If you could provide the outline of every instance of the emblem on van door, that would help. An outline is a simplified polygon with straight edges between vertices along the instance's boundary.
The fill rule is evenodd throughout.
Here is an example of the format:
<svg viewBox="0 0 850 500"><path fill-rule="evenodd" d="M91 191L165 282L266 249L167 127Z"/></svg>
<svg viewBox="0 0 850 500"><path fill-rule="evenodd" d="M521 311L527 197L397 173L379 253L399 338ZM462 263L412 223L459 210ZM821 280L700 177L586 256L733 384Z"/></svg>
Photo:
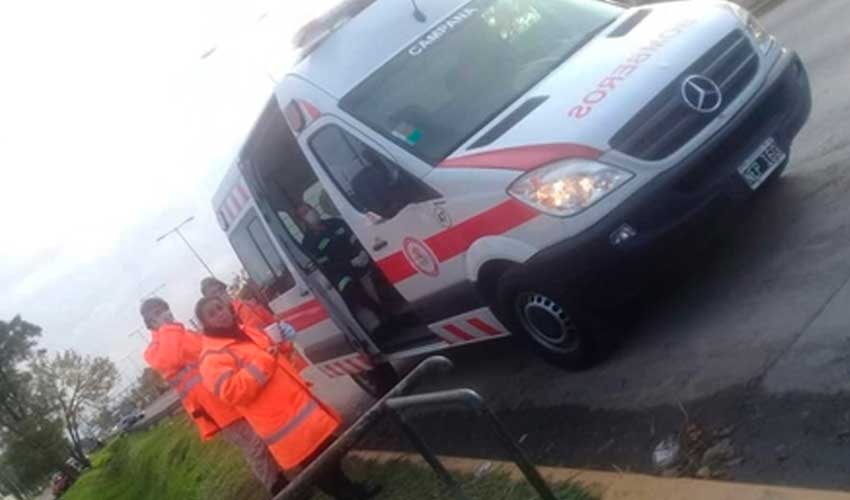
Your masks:
<svg viewBox="0 0 850 500"><path fill-rule="evenodd" d="M426 244L414 238L408 237L403 240L403 253L412 266L421 273L431 277L435 277L439 276L439 264L437 258Z"/></svg>
<svg viewBox="0 0 850 500"><path fill-rule="evenodd" d="M721 107L723 100L722 92L719 86L712 80L704 76L695 74L686 78L682 84L682 97L688 106L701 113L712 113L716 111Z"/></svg>

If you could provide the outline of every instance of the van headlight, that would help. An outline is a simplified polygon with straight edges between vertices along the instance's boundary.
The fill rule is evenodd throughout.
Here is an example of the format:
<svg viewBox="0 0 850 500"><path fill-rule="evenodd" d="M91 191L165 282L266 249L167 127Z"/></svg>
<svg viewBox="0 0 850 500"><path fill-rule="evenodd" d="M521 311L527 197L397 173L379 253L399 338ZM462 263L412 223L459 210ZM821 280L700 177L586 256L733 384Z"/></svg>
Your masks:
<svg viewBox="0 0 850 500"><path fill-rule="evenodd" d="M510 195L534 208L551 215L562 217L575 215L585 210L630 180L635 175L625 170L590 160L568 160L539 168L523 175L513 182L507 190Z"/></svg>
<svg viewBox="0 0 850 500"><path fill-rule="evenodd" d="M762 53L768 53L774 42L774 38L766 29L757 18L748 11L736 4L728 3L727 6L738 19L741 24L754 40Z"/></svg>

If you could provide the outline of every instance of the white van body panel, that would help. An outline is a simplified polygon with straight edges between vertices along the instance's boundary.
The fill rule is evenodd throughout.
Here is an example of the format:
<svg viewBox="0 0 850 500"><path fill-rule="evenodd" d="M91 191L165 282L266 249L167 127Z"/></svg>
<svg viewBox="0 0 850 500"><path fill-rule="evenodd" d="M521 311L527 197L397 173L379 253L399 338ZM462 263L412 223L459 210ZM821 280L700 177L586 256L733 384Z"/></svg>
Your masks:
<svg viewBox="0 0 850 500"><path fill-rule="evenodd" d="M409 1L375 0L351 18L336 21L331 32L276 85L274 99L304 157L302 171L311 171L344 223L405 306L399 314L417 316L425 334L416 345L382 352L347 305L333 313L338 301L325 301L334 284L314 280L320 267L304 264L305 250L274 235L272 220L263 223L294 277L297 285L272 301L273 310L283 319L300 325L297 342L305 353L327 376L343 376L371 369L375 364L509 335L481 296L467 302L488 262L505 261L530 269L539 255L592 232L591 252L611 246L623 220L606 217L655 186L719 133L763 91L773 64L787 53L772 46L764 51L738 12L725 2L670 2L623 10L611 7L611 23L602 24L562 59L530 59L546 63L547 74L518 88L517 95L490 112L479 126L455 137L447 124L458 122L470 111L457 103L456 96L470 96L487 81L456 95L448 83L432 77L433 68L415 65L410 85L444 85L427 117L412 129L422 133L429 118L438 123L432 136L436 145L439 128L450 129L439 159L430 158L397 129L368 123L368 115L348 101L376 72L395 60L408 69L406 57L418 57L478 12L477 0L431 0L419 3L428 20L416 21ZM706 125L685 136L673 152L660 159L648 160L614 149L619 134L644 118L641 112L687 105L696 113L701 111L677 92L692 68L725 60L716 55L738 53L722 44L728 40L746 51L746 60L728 63L738 69L755 65L752 75L716 115L704 114ZM510 189L527 172L571 161L614 167L629 174L627 181L578 213L556 218ZM419 183L428 196L414 197L384 218L356 200L353 178L380 163L365 159L371 151ZM213 201L226 232L264 203L234 165ZM348 152L334 174L311 142L331 128L363 148L327 147ZM374 106L395 122L396 101L385 97L386 107ZM571 260L557 262L557 274L568 274L580 267ZM399 97L400 107L421 97L393 91L389 83L384 90ZM362 352L338 346L343 331ZM268 161L271 171L279 174L295 172ZM462 69L468 60L447 57L434 64L459 62ZM593 0L564 0L564 4L589 6ZM657 211L675 212L679 207L672 204ZM388 200L395 192L389 188L382 193ZM548 274L550 266L544 265L535 270ZM358 345L357 337L366 335L368 342Z"/></svg>
<svg viewBox="0 0 850 500"><path fill-rule="evenodd" d="M466 254L466 263L467 279L472 282L477 282L479 275L479 271L484 264L494 261L506 261L517 264L522 264L540 250L521 240L502 236L489 236L477 240L469 249Z"/></svg>

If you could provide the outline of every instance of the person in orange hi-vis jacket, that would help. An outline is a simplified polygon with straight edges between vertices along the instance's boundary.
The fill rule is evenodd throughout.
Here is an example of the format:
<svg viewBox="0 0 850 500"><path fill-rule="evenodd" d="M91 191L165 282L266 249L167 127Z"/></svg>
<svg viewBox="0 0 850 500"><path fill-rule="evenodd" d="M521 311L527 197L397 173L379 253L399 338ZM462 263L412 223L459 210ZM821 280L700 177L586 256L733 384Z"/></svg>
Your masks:
<svg viewBox="0 0 850 500"><path fill-rule="evenodd" d="M280 466L291 479L333 442L343 421L337 412L314 395L297 371L293 369L282 351L287 345L272 344L261 330L240 324L229 304L217 297L204 297L198 303L194 311L202 326L204 339L200 367L204 385L215 395L239 410L266 444ZM350 481L338 462L327 469L313 485L332 497L341 500L361 500L370 498L377 494L380 488Z"/></svg>
<svg viewBox="0 0 850 500"><path fill-rule="evenodd" d="M184 408L198 428L202 439L205 441L220 433L224 440L239 447L258 481L274 495L289 483L264 444L245 420L240 412L215 396L203 386L199 366L203 338L199 334L190 331L175 321L168 304L162 298L151 298L143 301L140 311L145 324L152 332L152 340L144 353L145 361L166 380L178 394Z"/></svg>
<svg viewBox="0 0 850 500"><path fill-rule="evenodd" d="M226 302L230 303L240 323L244 326L249 326L269 333L270 328L276 331L282 330L273 326L277 321L274 315L267 307L252 300L240 300L236 298L232 298L228 292L227 287L223 282L213 277L207 277L202 280L200 285L202 297L217 297ZM281 349L286 352L290 363L299 373L310 365L293 345L292 348ZM280 337L275 340L284 344L291 342L290 338Z"/></svg>

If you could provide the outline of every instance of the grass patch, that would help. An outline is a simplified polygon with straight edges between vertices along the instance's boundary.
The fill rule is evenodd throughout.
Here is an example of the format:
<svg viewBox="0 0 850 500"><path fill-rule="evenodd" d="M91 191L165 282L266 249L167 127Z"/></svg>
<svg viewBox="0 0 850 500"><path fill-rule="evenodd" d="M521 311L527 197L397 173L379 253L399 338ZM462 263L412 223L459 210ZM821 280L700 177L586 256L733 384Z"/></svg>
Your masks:
<svg viewBox="0 0 850 500"><path fill-rule="evenodd" d="M432 471L424 466L401 460L379 463L354 459L346 461L346 469L352 477L361 480L367 479L372 482L383 486L383 490L376 500L443 500L452 498ZM505 473L495 471L477 478L472 475L454 475L465 493L470 500L539 500L539 497L528 483L512 481ZM597 498L579 485L571 484L552 485L558 499L565 500L593 500ZM322 495L322 500L328 499Z"/></svg>
<svg viewBox="0 0 850 500"><path fill-rule="evenodd" d="M66 500L232 500L259 500L267 498L267 494L253 478L238 450L218 439L202 444L195 429L186 418L178 417L166 421L148 432L121 436L92 457L92 468L82 476L62 498Z"/></svg>
<svg viewBox="0 0 850 500"><path fill-rule="evenodd" d="M150 431L120 437L92 456L92 468L83 475L62 498L68 500L255 500L267 499L269 494L254 480L238 449L218 440L202 444L192 424L184 416L167 420ZM403 461L381 463L354 459L346 461L346 468L354 478L383 485L384 490L376 500L435 500L448 498L442 485L429 468ZM532 500L538 498L528 485L512 481L504 474L493 472L478 478L469 475L457 476L470 500ZM561 500L590 500L595 498L576 485L561 485L556 488ZM316 499L326 500L325 496L317 495Z"/></svg>

